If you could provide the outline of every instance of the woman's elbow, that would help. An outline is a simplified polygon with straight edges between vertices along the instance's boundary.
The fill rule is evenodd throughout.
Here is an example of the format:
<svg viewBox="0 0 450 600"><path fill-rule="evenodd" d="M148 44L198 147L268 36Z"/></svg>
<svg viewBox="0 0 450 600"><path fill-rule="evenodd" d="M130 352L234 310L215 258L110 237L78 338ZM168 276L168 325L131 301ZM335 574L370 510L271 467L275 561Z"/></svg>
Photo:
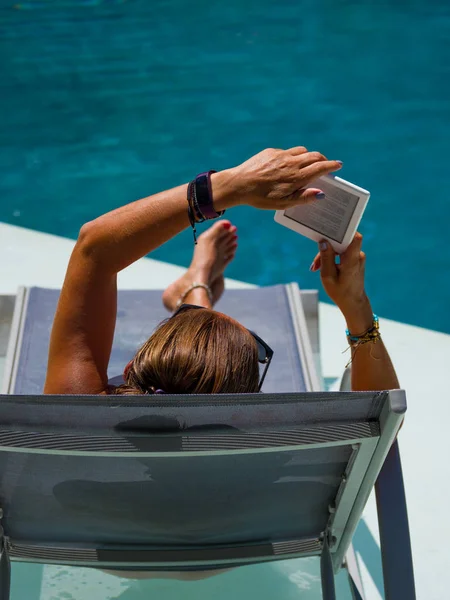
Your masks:
<svg viewBox="0 0 450 600"><path fill-rule="evenodd" d="M84 261L89 261L90 264L96 267L100 267L103 273L117 273L114 256L111 245L111 237L108 231L99 218L88 222L81 227L76 244L73 252Z"/></svg>
<svg viewBox="0 0 450 600"><path fill-rule="evenodd" d="M77 251L86 256L98 255L101 247L101 232L95 220L86 223L81 227L75 247Z"/></svg>

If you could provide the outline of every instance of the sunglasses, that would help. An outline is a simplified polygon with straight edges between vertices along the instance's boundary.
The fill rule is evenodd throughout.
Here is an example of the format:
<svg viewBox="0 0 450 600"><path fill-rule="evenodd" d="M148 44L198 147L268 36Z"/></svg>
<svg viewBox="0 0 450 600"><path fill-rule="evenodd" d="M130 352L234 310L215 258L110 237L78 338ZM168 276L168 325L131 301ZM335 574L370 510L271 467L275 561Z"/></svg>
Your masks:
<svg viewBox="0 0 450 600"><path fill-rule="evenodd" d="M260 337L251 330L247 330L252 336L256 342L258 351L258 361L260 364L264 364L263 374L261 375L258 387L258 392L261 391L262 385L266 376L266 374L273 356L274 352ZM205 307L189 304L183 304L172 314L171 319L182 312L185 312L189 310L202 309Z"/></svg>

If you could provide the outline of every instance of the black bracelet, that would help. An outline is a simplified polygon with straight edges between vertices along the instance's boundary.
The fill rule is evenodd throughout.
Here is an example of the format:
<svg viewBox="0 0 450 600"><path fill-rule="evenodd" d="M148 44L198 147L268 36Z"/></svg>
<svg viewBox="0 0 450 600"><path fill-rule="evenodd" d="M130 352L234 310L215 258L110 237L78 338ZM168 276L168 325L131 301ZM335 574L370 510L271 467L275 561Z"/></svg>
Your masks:
<svg viewBox="0 0 450 600"><path fill-rule="evenodd" d="M195 192L194 181L191 181L188 185L187 194L188 210L187 208L189 221L193 231L194 246L197 244L197 238L196 223L205 221L205 217L201 214L195 201Z"/></svg>
<svg viewBox="0 0 450 600"><path fill-rule="evenodd" d="M204 216L201 212L197 202L195 190L195 182L193 181L188 184L187 198L188 204L195 222L200 223L206 220Z"/></svg>
<svg viewBox="0 0 450 600"><path fill-rule="evenodd" d="M199 208L200 213L208 220L217 218L223 215L225 211L216 212L213 205L213 197L210 175L217 172L211 169L210 171L198 174L194 181L195 200Z"/></svg>
<svg viewBox="0 0 450 600"><path fill-rule="evenodd" d="M195 179L188 184L187 194L188 210L188 218L193 231L194 244L197 244L196 227L196 223L199 223L222 216L225 212L225 210L217 212L214 209L210 175L217 171L211 171L199 174Z"/></svg>

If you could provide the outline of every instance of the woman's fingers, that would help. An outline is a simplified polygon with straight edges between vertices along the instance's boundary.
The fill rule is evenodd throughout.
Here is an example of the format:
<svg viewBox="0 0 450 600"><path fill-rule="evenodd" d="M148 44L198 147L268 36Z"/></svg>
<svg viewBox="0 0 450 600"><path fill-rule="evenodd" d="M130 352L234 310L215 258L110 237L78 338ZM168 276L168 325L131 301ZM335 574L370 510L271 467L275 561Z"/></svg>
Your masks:
<svg viewBox="0 0 450 600"><path fill-rule="evenodd" d="M345 252L341 254L340 260L341 264L345 267L352 264L356 264L360 260L360 256L362 244L363 236L357 231L352 241L345 251Z"/></svg>
<svg viewBox="0 0 450 600"><path fill-rule="evenodd" d="M294 156L303 154L308 152L306 148L304 146L300 146L298 147L294 147L287 150L285 151L288 153Z"/></svg>
<svg viewBox="0 0 450 600"><path fill-rule="evenodd" d="M294 189L289 197L285 198L289 201L289 206L303 203L307 200L319 199L325 197L316 195L324 193L318 188L308 188L308 185L320 177L329 173L339 170L342 166L342 162L336 160L330 161L324 156L318 152L309 152L292 157L289 172L289 187Z"/></svg>
<svg viewBox="0 0 450 600"><path fill-rule="evenodd" d="M292 160L295 167L302 169L305 167L320 161L327 161L327 158L319 152L315 151L313 152L307 152L293 156Z"/></svg>
<svg viewBox="0 0 450 600"><path fill-rule="evenodd" d="M358 262L365 262L366 257L365 253L361 251L363 236L357 231L353 240L344 253L340 255L340 265L343 265L344 269ZM311 263L310 270L314 272L321 269L321 253L319 252L315 257Z"/></svg>
<svg viewBox="0 0 450 600"><path fill-rule="evenodd" d="M323 240L319 244L321 267L321 274L322 280L327 279L332 279L336 278L338 272L337 267L335 263L335 258L336 254L329 241Z"/></svg>
<svg viewBox="0 0 450 600"><path fill-rule="evenodd" d="M297 205L309 203L314 201L319 201L325 196L322 190L318 188L303 188L294 192L286 198L287 204L286 208L292 207Z"/></svg>
<svg viewBox="0 0 450 600"><path fill-rule="evenodd" d="M320 253L318 253L313 260L310 267L310 271L315 272L319 270L320 270L321 264L321 260Z"/></svg>
<svg viewBox="0 0 450 600"><path fill-rule="evenodd" d="M318 178L329 173L334 172L342 168L342 162L335 160L331 161L317 158L313 162L309 162L304 166L300 166L300 169L298 173L298 181L304 186Z"/></svg>

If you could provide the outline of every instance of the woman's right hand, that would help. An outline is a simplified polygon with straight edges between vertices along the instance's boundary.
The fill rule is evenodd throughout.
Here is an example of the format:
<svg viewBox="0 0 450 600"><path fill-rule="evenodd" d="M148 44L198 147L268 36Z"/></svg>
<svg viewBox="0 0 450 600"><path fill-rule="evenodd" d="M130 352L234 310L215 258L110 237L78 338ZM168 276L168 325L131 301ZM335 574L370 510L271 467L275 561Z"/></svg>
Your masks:
<svg viewBox="0 0 450 600"><path fill-rule="evenodd" d="M318 152L310 152L304 147L295 147L287 150L267 149L259 153L237 167L212 175L213 187L223 178L229 192L228 197L233 199L233 205L240 204L246 204L260 209L281 210L297 205L320 199L321 190L317 188L310 188L306 189L308 185L319 177L338 170L342 167L342 161L330 161L324 156ZM223 205L217 206L215 201L216 210L230 207Z"/></svg>
<svg viewBox="0 0 450 600"><path fill-rule="evenodd" d="M323 241L319 243L319 252L316 256L311 266L312 271L320 270L323 287L330 298L339 308L345 317L349 331L354 334L362 333L371 327L373 319L373 315L370 303L365 292L365 254L361 251L362 235L357 232L353 240L344 253L340 255L340 264L335 263L336 253L329 242Z"/></svg>

